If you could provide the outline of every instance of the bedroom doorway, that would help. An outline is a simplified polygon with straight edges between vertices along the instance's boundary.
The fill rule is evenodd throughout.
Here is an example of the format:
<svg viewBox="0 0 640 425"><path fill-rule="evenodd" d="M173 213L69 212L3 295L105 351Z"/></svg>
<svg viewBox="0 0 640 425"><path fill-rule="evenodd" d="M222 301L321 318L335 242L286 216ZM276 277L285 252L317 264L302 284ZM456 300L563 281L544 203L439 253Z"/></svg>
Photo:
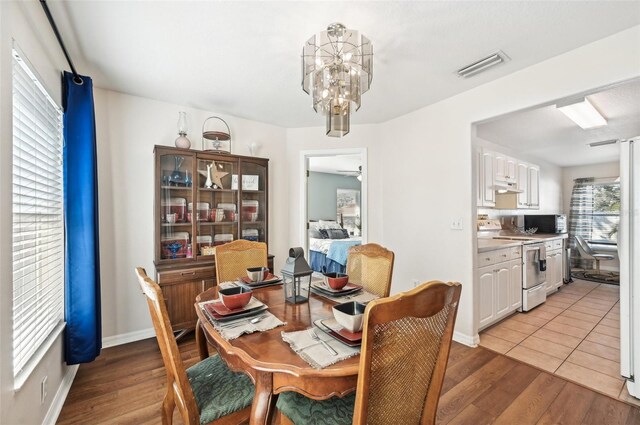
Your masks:
<svg viewBox="0 0 640 425"><path fill-rule="evenodd" d="M355 149L344 149L307 151L301 152L301 202L301 239L309 263L315 272L321 272L323 267L329 272L341 272L345 271L347 251L352 246L367 242L367 177L366 148Z"/></svg>

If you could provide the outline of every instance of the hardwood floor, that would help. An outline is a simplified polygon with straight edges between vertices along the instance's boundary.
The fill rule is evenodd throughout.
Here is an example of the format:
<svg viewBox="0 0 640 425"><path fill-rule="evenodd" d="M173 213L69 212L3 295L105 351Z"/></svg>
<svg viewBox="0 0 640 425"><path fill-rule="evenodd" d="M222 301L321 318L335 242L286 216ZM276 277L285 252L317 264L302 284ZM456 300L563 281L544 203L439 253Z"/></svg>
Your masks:
<svg viewBox="0 0 640 425"><path fill-rule="evenodd" d="M480 347L474 349L455 343L453 344L438 411L438 423L443 424L560 424L630 424L640 424L640 409L583 387L508 357ZM160 405L165 389L165 375L161 357L154 338L103 350L102 355L93 363L81 365L59 418L58 424L160 424ZM187 368L199 360L193 336L188 336L180 345L181 354ZM175 412L174 423L183 423Z"/></svg>

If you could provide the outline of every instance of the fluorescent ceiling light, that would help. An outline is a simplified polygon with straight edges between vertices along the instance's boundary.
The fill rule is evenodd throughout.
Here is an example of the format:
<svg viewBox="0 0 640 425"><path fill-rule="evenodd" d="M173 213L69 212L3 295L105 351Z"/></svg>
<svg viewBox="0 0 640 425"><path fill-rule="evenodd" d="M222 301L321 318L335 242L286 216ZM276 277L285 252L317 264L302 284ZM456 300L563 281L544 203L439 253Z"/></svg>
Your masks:
<svg viewBox="0 0 640 425"><path fill-rule="evenodd" d="M556 108L559 110L583 129L588 129L607 125L607 121L589 101L588 99L584 98L580 101L562 105L557 103Z"/></svg>

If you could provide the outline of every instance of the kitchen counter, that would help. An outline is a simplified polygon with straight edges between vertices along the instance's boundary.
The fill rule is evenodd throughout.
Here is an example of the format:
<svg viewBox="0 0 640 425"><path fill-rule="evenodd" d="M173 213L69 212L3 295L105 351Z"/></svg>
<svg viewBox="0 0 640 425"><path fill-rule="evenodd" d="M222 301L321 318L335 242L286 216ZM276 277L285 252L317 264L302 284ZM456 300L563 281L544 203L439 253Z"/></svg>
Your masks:
<svg viewBox="0 0 640 425"><path fill-rule="evenodd" d="M499 249L506 248L514 247L522 245L522 241L505 240L495 239L489 239L479 238L478 240L477 253L485 252Z"/></svg>
<svg viewBox="0 0 640 425"><path fill-rule="evenodd" d="M559 239L564 239L568 238L568 234L564 233L565 234L544 234L520 235L515 237L529 237L534 240L516 240L502 239L482 238L478 238L477 251L479 253L500 249L513 247L526 244L535 243Z"/></svg>

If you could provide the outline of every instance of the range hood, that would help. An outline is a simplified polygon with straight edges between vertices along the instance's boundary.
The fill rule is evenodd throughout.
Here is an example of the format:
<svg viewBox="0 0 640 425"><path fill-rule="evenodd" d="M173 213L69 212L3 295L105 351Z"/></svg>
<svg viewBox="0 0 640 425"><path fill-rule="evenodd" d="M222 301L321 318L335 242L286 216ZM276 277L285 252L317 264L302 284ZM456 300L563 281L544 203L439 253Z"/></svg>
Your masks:
<svg viewBox="0 0 640 425"><path fill-rule="evenodd" d="M516 184L514 183L500 182L496 182L493 187L494 190L500 194L507 193L521 193L524 191L522 190L517 188Z"/></svg>

